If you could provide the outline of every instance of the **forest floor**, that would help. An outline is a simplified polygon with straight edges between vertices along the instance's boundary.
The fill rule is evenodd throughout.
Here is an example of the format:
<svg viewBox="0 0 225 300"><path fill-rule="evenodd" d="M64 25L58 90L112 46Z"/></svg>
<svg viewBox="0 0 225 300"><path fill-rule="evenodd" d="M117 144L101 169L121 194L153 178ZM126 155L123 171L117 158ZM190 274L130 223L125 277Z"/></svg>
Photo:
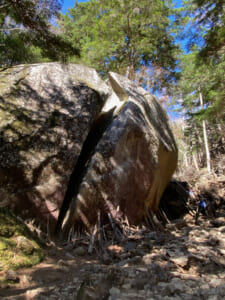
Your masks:
<svg viewBox="0 0 225 300"><path fill-rule="evenodd" d="M45 250L45 259L39 264L29 268L20 269L16 271L8 270L7 277L8 283L0 283L0 299L9 300L17 299L64 300L141 300L179 299L196 300L202 299L217 300L225 299L225 176L215 178L203 176L190 186L196 192L195 205L202 195L213 203L217 204L216 215L208 217L200 215L196 225L196 215L192 209L181 219L175 220L162 227L151 230L143 226L130 228L130 234L119 243L111 240L103 245L93 244L92 254L88 254L91 238L81 236L73 241L60 245L52 242Z"/></svg>
<svg viewBox="0 0 225 300"><path fill-rule="evenodd" d="M225 214L221 213L212 219L200 216L197 226L193 215L188 214L183 218L167 225L163 231L153 231L142 229L133 232L133 236L122 243L109 246L104 254L87 255L87 249L83 246L68 244L64 247L56 246L49 247L46 251L46 259L41 263L31 268L17 270L13 275L15 283L0 287L0 299L58 299L96 300L103 299L118 300L135 299L133 300L168 299L209 299L213 300L220 299L225 299Z"/></svg>

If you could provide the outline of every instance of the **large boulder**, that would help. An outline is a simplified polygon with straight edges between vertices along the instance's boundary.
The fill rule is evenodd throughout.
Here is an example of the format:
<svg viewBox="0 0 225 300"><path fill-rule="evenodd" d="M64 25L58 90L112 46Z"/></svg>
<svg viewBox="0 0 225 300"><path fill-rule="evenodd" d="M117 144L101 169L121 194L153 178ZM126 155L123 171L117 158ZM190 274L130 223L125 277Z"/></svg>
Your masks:
<svg viewBox="0 0 225 300"><path fill-rule="evenodd" d="M25 217L39 219L45 226L49 224L51 228L66 235L72 226L81 225L91 230L100 215L101 222L107 222L109 215L113 218L118 212L126 216L131 224L138 224L146 215L149 210L157 210L160 199L176 167L177 161L177 148L165 112L155 98L124 77L114 73L109 74L110 88L99 78L95 70L80 65L54 63L23 65L0 71L0 206L8 205Z"/></svg>
<svg viewBox="0 0 225 300"><path fill-rule="evenodd" d="M104 106L105 118L101 119L97 125L98 131L103 129L92 155L80 179L79 186L74 192L73 197L65 199L67 208L61 216L58 224L64 234L67 234L71 227L81 225L85 225L88 230L91 230L97 221L97 216L101 215L101 222L106 222L109 214L113 217L118 213L118 207L122 213L126 215L131 224L138 224L146 214L148 210L157 210L160 199L177 165L177 147L172 133L169 127L166 113L154 97L150 95L143 89L134 85L133 83L124 77L110 72L109 77L110 83L114 92Z"/></svg>
<svg viewBox="0 0 225 300"><path fill-rule="evenodd" d="M48 63L44 64L22 65L0 71L0 193L1 201L8 204L21 214L30 218L37 218L54 226L58 218L59 210L63 202L71 176L81 151L84 142L96 118L101 110L108 92L108 88L93 69L73 64L65 65L58 63Z"/></svg>

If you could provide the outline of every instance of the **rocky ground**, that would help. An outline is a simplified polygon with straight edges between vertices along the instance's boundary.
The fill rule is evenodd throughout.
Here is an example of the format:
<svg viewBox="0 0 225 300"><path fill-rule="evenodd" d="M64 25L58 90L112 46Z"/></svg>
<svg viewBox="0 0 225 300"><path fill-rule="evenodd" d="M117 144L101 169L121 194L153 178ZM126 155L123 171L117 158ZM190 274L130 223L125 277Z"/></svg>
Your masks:
<svg viewBox="0 0 225 300"><path fill-rule="evenodd" d="M214 219L210 219L200 216L199 225L195 225L194 217L189 214L182 219L167 225L165 231L151 231L144 229L140 229L133 232L128 239L120 244L115 244L107 247L107 251L97 255L87 255L87 247L81 244L68 244L63 247L51 247L48 251L46 260L40 264L29 269L25 269L15 272L11 271L11 279L16 283L2 286L0 293L1 299L58 299L95 300L99 299L120 300L133 299L138 300L144 299L148 300L153 299L209 299L213 300L220 299L225 299L225 215L221 215Z"/></svg>

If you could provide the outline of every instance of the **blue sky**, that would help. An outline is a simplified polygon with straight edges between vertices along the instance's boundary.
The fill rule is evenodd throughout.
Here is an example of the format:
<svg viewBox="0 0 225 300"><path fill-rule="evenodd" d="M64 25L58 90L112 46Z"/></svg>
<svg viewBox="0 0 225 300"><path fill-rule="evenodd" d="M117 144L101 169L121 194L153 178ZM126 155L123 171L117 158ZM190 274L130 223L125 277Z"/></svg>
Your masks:
<svg viewBox="0 0 225 300"><path fill-rule="evenodd" d="M64 0L62 8L62 11L64 14L67 10L68 9L74 6L75 0ZM78 0L78 2L86 2L86 0Z"/></svg>
<svg viewBox="0 0 225 300"><path fill-rule="evenodd" d="M75 0L64 0L63 2L62 11L64 13L68 10L66 9L70 9L69 8L74 6ZM176 6L180 7L181 5L182 0L175 0L174 2L178 4ZM78 2L85 2L88 0L78 0Z"/></svg>
<svg viewBox="0 0 225 300"><path fill-rule="evenodd" d="M65 14L69 8L74 7L75 0L64 0L63 2L62 9L62 13ZM181 6L182 0L173 0L176 5L176 7L180 7ZM85 2L89 0L87 0L78 0L78 2ZM173 115L172 117L170 113L168 110L168 114L169 114L171 119L175 117Z"/></svg>

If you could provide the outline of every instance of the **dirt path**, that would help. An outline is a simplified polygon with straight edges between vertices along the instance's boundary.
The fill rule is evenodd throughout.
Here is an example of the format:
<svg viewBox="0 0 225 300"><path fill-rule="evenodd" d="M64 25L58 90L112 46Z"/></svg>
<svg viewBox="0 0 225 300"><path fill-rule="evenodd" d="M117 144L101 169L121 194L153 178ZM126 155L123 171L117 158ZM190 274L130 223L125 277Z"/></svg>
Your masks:
<svg viewBox="0 0 225 300"><path fill-rule="evenodd" d="M225 215L212 220L200 218L198 227L194 223L194 218L187 214L184 220L180 220L172 224L169 224L164 232L139 231L131 238L120 245L115 245L108 248L107 252L99 257L86 255L84 247L73 247L69 245L63 248L50 248L46 260L42 263L29 269L24 269L17 272L18 282L12 286L1 288L0 293L1 299L59 299L95 300L99 299L120 300L132 299L136 300L143 299L183 299L205 299L218 300L225 299Z"/></svg>

